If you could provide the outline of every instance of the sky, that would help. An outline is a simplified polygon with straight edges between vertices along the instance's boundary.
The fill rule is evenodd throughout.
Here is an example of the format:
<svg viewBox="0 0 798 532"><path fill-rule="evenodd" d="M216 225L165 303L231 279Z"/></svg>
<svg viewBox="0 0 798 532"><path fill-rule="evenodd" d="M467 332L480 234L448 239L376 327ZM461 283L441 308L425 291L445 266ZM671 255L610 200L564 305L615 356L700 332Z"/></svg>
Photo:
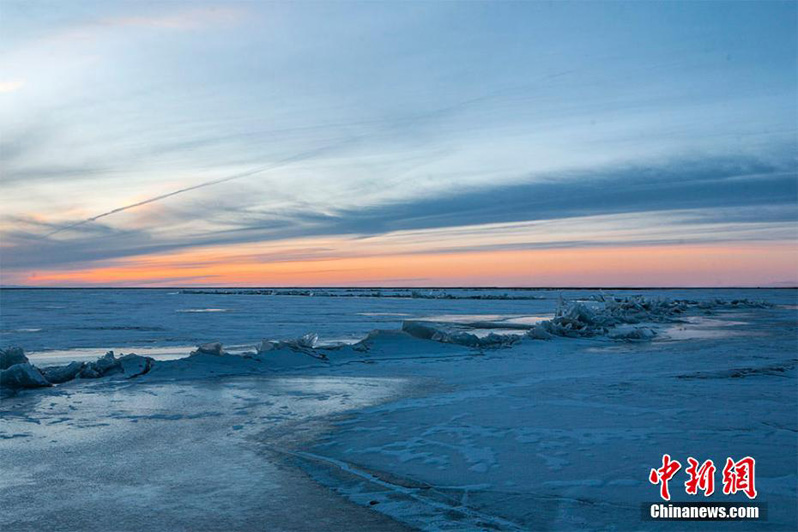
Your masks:
<svg viewBox="0 0 798 532"><path fill-rule="evenodd" d="M2 0L0 18L0 285L18 286L798 286L798 2L180 2L50 2Z"/></svg>

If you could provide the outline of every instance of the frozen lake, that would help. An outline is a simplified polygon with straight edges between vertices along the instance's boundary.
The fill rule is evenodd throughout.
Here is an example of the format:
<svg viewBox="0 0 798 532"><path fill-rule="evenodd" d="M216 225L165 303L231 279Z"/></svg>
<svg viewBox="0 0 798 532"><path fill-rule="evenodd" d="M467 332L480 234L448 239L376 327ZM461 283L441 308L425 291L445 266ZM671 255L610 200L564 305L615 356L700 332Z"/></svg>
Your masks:
<svg viewBox="0 0 798 532"><path fill-rule="evenodd" d="M584 302L601 318L601 298L596 291L463 290L417 291L318 290L310 293L183 293L173 290L3 290L1 294L3 343L23 346L36 366L101 355L112 348L160 357L150 373L128 380L112 377L74 380L51 388L26 390L0 401L2 530L165 530L201 528L209 530L403 530L673 529L674 523L641 521L641 504L657 501L658 489L646 480L665 452L681 460L753 456L757 461L757 501L768 504L768 521L724 524L733 529L794 530L798 524L794 501L798 495L798 373L795 290L730 290L616 291L613 295L691 300L667 315L646 311L647 320L569 336L571 328L543 339L527 331L551 320L563 298ZM288 340L310 332L320 334L317 347L275 344L272 350L254 354L261 339ZM217 340L235 347L230 355L201 355L182 360L194 344ZM676 501L690 501L679 478L670 484ZM654 338L615 334L630 328L651 330ZM746 501L745 496L714 494L711 501ZM399 331L404 321L423 325L411 335ZM324 346L346 340L350 345L330 350ZM679 528L703 528L700 523L678 523Z"/></svg>
<svg viewBox="0 0 798 532"><path fill-rule="evenodd" d="M71 360L96 358L108 350L139 353L163 360L185 356L196 344L218 340L234 351L251 348L264 339L294 338L307 333L316 333L323 342L349 342L361 339L373 329L398 329L404 320L430 318L454 321L469 319L523 321L552 315L560 299L579 299L596 294L593 290L461 289L430 290L392 289L274 289L266 291L239 289L213 291L205 290L143 289L0 289L0 344L23 346L32 359L43 365L60 364ZM707 300L718 297L763 299L784 305L796 304L795 292L788 290L630 290L617 292L621 295L635 294Z"/></svg>
<svg viewBox="0 0 798 532"><path fill-rule="evenodd" d="M129 289L124 290L0 290L2 310L2 345L21 345L36 359L48 364L44 357L54 357L57 363L82 357L95 358L109 349L140 352L163 360L185 354L196 344L209 341L221 341L228 347L244 349L256 345L263 339L293 338L310 332L318 334L322 341L357 341L376 328L397 329L405 319L439 315L506 314L512 316L554 312L559 292L540 292L499 290L417 291L414 299L412 290L330 290L298 291L280 290L281 293L313 293L305 295L216 294L194 291ZM467 298L489 295L526 298L521 300L429 299L448 295ZM382 297L367 297L378 292Z"/></svg>
<svg viewBox="0 0 798 532"><path fill-rule="evenodd" d="M387 399L393 391L390 379L292 378L241 378L231 380L137 385L101 390L92 387L58 394L45 393L17 399L11 410L3 409L4 424L16 432L4 435L0 480L3 508L0 526L3 530L298 530L318 527L344 531L353 521L370 529L400 530L404 528L392 520L336 498L295 469L285 467L279 457L259 442L280 441L284 449L304 440L291 429L299 419L309 431L316 421L337 412Z"/></svg>

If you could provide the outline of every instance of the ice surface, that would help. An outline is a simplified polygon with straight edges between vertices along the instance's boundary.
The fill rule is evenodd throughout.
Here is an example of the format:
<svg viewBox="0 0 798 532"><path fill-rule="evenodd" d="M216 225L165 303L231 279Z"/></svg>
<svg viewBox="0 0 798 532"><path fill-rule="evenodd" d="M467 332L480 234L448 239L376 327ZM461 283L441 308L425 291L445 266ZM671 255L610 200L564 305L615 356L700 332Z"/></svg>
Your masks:
<svg viewBox="0 0 798 532"><path fill-rule="evenodd" d="M593 301L596 290L542 290L472 289L422 290L424 294L441 294L447 298L392 297L413 295L410 289L362 289L342 290L324 289L325 293L342 297L271 295L186 294L168 290L4 290L0 346L18 345L24 347L32 363L38 366L63 365L73 360L92 361L107 351L134 353L160 359L184 358L196 344L212 341L222 342L230 353L254 350L262 338L277 340L298 337L311 331L319 335L319 345L343 339L350 341L362 339L373 329L399 329L403 320L428 319L432 316L516 316L514 320L549 318L556 310L559 299ZM656 291L630 290L616 292L615 296L637 295L709 302L720 297L726 301L766 299L776 305L795 305L794 293L782 290L746 290L724 291L672 290ZM227 312L186 313L179 310L216 308ZM497 296L497 299L467 299L473 296Z"/></svg>
<svg viewBox="0 0 798 532"><path fill-rule="evenodd" d="M120 532L194 530L235 531L350 530L353 524L364 530L398 531L407 529L389 518L340 499L286 463L278 449L292 448L324 428L318 419L389 399L403 390L397 379L310 377L251 377L171 383L88 382L78 387L50 388L51 393L22 395L0 402L2 461L0 472L0 530L17 532L50 530Z"/></svg>
<svg viewBox="0 0 798 532"><path fill-rule="evenodd" d="M73 380L48 389L24 391L1 402L4 468L0 471L0 496L9 510L0 514L0 529L33 530L36 523L64 520L64 528L85 530L186 529L200 523L212 530L302 530L323 525L330 530L399 528L403 525L428 530L673 529L673 524L640 521L640 503L656 501L657 490L646 478L665 452L683 460L751 456L757 459L758 500L768 504L769 521L729 528L791 530L798 528L795 500L798 495L798 386L795 291L648 291L636 295L526 291L527 300L348 296L338 297L262 295L282 299L281 316L291 320L290 327L272 331L255 309L250 324L228 332L244 310L194 315L198 320L214 316L197 344L213 340L251 348L204 348L181 360L151 362L150 370L129 381L122 357L105 357L106 377ZM254 299L237 294L177 294L171 298L197 298L196 308L227 308ZM307 330L331 337L362 333L363 339L350 345L328 346ZM506 330L511 343L482 344L496 330ZM297 466L333 492L323 490L295 470ZM140 329L115 332L138 339ZM140 360L131 358L131 367L142 369ZM739 500L716 494L711 500ZM678 528L705 528L693 522Z"/></svg>
<svg viewBox="0 0 798 532"><path fill-rule="evenodd" d="M339 421L337 430L309 450L307 469L318 479L359 504L378 501L375 508L419 528L432 530L497 529L672 529L673 523L640 522L640 504L657 499L646 477L648 464L657 464L663 453L722 461L727 456L756 456L761 502L769 503L769 522L733 526L740 529L767 528L792 531L796 525L795 497L798 486L795 433L798 398L795 345L795 315L766 311L749 323L736 325L741 335L683 344L679 342L609 343L600 337L522 341L508 350L484 351L481 356L458 358L456 363L395 361L389 371L434 379L445 384L441 389L368 409L355 418ZM349 366L331 367L333 374L354 374ZM380 374L387 369L368 365L369 374ZM716 494L712 500L740 500ZM688 523L678 528L701 528L700 524ZM373 353L384 349L377 342L371 349Z"/></svg>

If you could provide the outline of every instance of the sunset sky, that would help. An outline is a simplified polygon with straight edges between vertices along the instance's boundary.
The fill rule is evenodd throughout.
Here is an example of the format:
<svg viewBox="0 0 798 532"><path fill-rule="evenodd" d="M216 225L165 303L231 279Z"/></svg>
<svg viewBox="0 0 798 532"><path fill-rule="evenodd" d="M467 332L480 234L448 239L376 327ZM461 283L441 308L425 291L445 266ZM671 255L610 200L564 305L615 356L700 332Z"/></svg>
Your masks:
<svg viewBox="0 0 798 532"><path fill-rule="evenodd" d="M41 2L4 0L0 6L0 284L7 286L378 286L792 286L798 284L798 2L580 3L514 2Z"/></svg>

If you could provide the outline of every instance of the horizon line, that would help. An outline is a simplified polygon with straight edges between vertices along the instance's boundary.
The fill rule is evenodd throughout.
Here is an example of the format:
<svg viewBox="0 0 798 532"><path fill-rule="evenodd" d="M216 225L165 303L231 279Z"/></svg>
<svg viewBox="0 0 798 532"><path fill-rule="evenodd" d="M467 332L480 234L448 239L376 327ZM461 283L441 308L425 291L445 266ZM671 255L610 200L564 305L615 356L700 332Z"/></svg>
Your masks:
<svg viewBox="0 0 798 532"><path fill-rule="evenodd" d="M279 286L157 286L69 286L0 286L0 290L233 290L329 290L367 290L382 289L405 290L529 290L744 290L798 290L798 284L783 286L389 286Z"/></svg>

